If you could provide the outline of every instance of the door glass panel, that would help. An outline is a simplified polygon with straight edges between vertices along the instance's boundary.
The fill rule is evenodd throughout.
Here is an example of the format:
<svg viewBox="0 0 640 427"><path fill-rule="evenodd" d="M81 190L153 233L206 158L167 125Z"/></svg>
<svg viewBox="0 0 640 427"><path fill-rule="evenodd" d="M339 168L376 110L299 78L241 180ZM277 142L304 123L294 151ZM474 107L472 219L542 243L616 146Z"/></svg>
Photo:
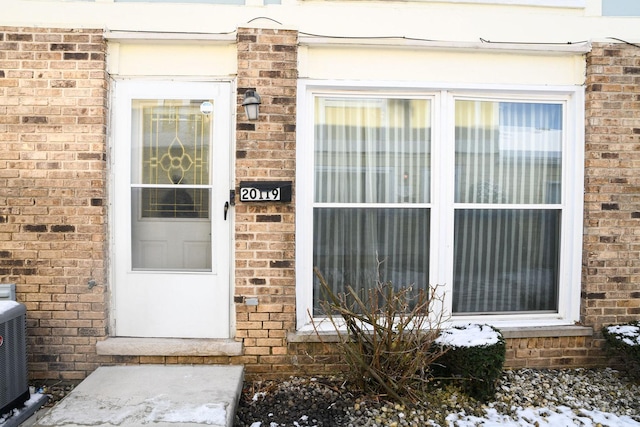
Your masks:
<svg viewBox="0 0 640 427"><path fill-rule="evenodd" d="M210 173L211 115L201 113L200 106L204 100L134 100L132 106L132 263L133 270L170 270L211 271L211 232L210 209L211 188Z"/></svg>
<svg viewBox="0 0 640 427"><path fill-rule="evenodd" d="M209 190L190 188L181 188L177 187L171 188L147 188L141 189L141 217L146 218L208 218L209 210Z"/></svg>

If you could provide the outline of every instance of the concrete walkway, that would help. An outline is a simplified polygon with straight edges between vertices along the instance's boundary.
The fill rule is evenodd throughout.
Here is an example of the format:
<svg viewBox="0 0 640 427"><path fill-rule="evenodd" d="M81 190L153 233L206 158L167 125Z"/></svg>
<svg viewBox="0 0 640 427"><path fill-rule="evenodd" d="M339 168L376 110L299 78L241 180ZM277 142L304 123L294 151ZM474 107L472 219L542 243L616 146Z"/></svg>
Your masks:
<svg viewBox="0 0 640 427"><path fill-rule="evenodd" d="M173 365L139 365L128 366L100 367L32 425L39 427L66 426L150 426L158 427L199 426L232 427L238 400L242 389L244 370L242 366L199 365L195 366Z"/></svg>

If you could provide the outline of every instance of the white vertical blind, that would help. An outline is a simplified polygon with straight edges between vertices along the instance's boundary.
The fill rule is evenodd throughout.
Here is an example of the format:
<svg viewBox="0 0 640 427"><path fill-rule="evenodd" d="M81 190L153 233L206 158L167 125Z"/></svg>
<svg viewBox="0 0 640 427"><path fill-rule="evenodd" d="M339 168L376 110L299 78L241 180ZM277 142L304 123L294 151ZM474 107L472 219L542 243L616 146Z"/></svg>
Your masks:
<svg viewBox="0 0 640 427"><path fill-rule="evenodd" d="M313 225L313 262L336 292L343 292L348 285L363 293L380 279L398 286L412 286L425 289L429 285L430 210L428 206L430 194L431 101L423 99L405 99L321 97L316 99L314 147L315 177L315 196ZM321 314L318 303L322 298L317 280L314 281L314 314Z"/></svg>
<svg viewBox="0 0 640 427"><path fill-rule="evenodd" d="M507 102L467 99L455 101L455 141L454 202L452 312L458 314L553 312L558 311L562 206L561 191L563 147L563 103ZM429 251L431 246L429 225L432 207L430 198L431 126L431 103L425 99L406 99L326 96L315 98L314 162L313 261L335 292L343 292L348 285L363 292L378 280L393 282L397 286L413 285L424 288L429 285ZM319 316L320 290L316 279L314 289L314 313Z"/></svg>
<svg viewBox="0 0 640 427"><path fill-rule="evenodd" d="M562 104L458 100L456 104L456 163L454 237L454 257L453 314L476 313L554 311L558 309L559 259L561 206L562 125L563 119Z"/></svg>

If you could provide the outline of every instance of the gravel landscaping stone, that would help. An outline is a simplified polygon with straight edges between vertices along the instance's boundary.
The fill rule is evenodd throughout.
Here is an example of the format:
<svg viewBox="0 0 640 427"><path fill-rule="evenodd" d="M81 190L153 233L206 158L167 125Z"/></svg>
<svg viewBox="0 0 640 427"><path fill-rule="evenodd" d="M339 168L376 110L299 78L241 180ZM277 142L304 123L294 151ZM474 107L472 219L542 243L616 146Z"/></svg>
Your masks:
<svg viewBox="0 0 640 427"><path fill-rule="evenodd" d="M576 419L586 420L583 425L617 425L624 416L625 425L640 425L640 384L611 369L588 369L546 370L520 369L505 371L498 384L498 391L492 400L481 403L466 396L452 386L437 387L427 400L418 405L406 406L385 401L382 397L367 396L350 389L347 383L337 377L321 378L291 378L285 381L270 381L246 383L236 416L235 427L324 426L381 427L482 425L481 420L474 424L470 419L486 417L488 413L505 420L514 421L513 425L537 425L534 421L530 424L518 424L524 410L535 409L537 416L543 417L547 414L574 412ZM589 420L590 411L616 415L609 417L611 424Z"/></svg>

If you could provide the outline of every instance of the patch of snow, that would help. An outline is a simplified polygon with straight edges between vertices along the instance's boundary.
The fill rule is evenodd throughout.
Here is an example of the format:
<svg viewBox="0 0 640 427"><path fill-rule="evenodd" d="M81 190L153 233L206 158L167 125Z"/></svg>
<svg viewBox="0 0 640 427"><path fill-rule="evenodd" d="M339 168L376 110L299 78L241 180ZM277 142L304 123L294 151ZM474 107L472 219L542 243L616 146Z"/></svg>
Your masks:
<svg viewBox="0 0 640 427"><path fill-rule="evenodd" d="M146 417L146 421L152 423L162 422L173 423L198 423L210 425L226 425L226 405L219 403L193 404L180 402L175 402L165 398L164 396L159 396L146 401L151 404L151 413Z"/></svg>
<svg viewBox="0 0 640 427"><path fill-rule="evenodd" d="M64 425L73 423L79 425L127 425L127 423L139 425L145 424L172 423L186 423L223 426L227 424L227 409L225 404L219 403L199 403L177 402L162 395L140 401L135 398L125 398L118 400L108 399L96 400L90 411L86 410L84 398L72 393L59 402L59 410L48 412L43 419L43 424L50 425Z"/></svg>
<svg viewBox="0 0 640 427"><path fill-rule="evenodd" d="M158 415L153 421L156 422L185 423L197 423L219 425L226 425L226 410L223 404L204 404L202 405L184 405L178 408L174 408Z"/></svg>
<svg viewBox="0 0 640 427"><path fill-rule="evenodd" d="M630 325L615 325L607 327L608 332L615 335L622 337L622 341L631 346L640 345L640 326Z"/></svg>
<svg viewBox="0 0 640 427"><path fill-rule="evenodd" d="M583 409L580 412L587 416L591 418L596 425L608 426L629 427L635 427L640 426L640 423L636 421L632 418L628 416L618 416L614 414L598 411L596 410L590 411Z"/></svg>
<svg viewBox="0 0 640 427"><path fill-rule="evenodd" d="M570 427L578 426L593 427L599 426L604 427L639 427L640 423L627 416L620 416L599 411L581 410L577 413L565 406L559 406L555 408L517 408L513 416L498 413L495 409L489 408L484 409L486 415L482 417L460 414L450 414L446 419L448 426L465 427L474 427L480 425L484 427Z"/></svg>
<svg viewBox="0 0 640 427"><path fill-rule="evenodd" d="M468 415L463 412L451 414L446 417L446 427L453 427L571 427L579 426L588 427L640 427L640 423L629 416L620 416L595 410L573 410L565 405L552 408L524 408L520 407L515 408L512 415L501 414L495 409L488 407L484 408L485 416L478 416ZM253 422L250 427L262 427L262 422ZM279 423L271 422L269 427L279 427ZM301 421L306 421L309 419L302 416ZM438 425L432 420L428 420L433 425ZM294 421L292 425L297 426L300 424Z"/></svg>
<svg viewBox="0 0 640 427"><path fill-rule="evenodd" d="M42 420L43 424L56 425L66 425L74 423L80 425L95 425L100 422L113 425L121 425L129 419L139 419L139 412L144 411L146 407L133 404L120 406L119 403L114 403L107 400L96 400L92 408L89 412L84 405L85 401L72 393L67 396L57 404L57 408L64 408L64 410L50 411L46 413Z"/></svg>
<svg viewBox="0 0 640 427"><path fill-rule="evenodd" d="M19 409L14 409L9 412L4 414L0 414L0 427L10 418L15 416L19 416L23 412L27 412L31 411L35 412L38 408L35 407L38 405L42 405L47 400L43 400L43 393L31 393L29 399L25 402L23 407Z"/></svg>
<svg viewBox="0 0 640 427"><path fill-rule="evenodd" d="M473 324L469 324L444 330L443 330L440 336L434 341L438 344L456 347L473 347L487 345L492 345L498 343L500 337L498 332L489 326L487 325Z"/></svg>

